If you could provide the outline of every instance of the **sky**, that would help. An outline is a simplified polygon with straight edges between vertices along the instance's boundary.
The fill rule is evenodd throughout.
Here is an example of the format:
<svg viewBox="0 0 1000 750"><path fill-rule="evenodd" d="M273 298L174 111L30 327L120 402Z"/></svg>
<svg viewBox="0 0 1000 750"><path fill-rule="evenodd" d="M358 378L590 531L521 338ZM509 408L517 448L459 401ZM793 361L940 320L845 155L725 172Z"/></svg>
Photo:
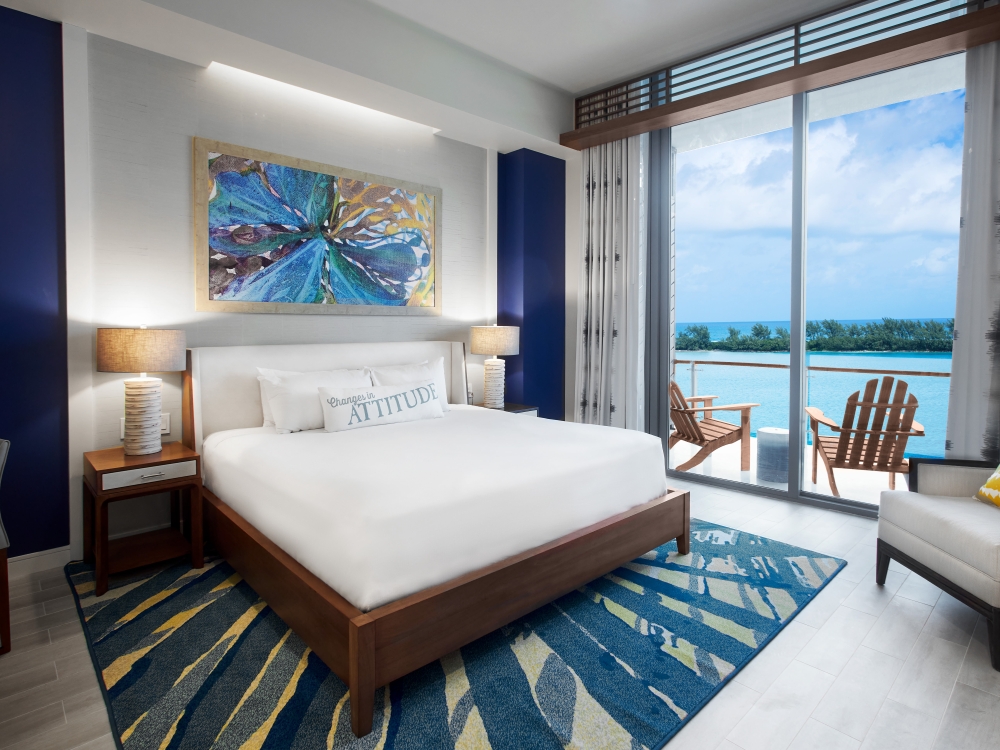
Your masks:
<svg viewBox="0 0 1000 750"><path fill-rule="evenodd" d="M949 318L954 316L957 263L964 101L964 91L960 90L810 123L807 169L808 181L807 319ZM787 129L677 154L676 217L677 321L684 322L787 320L790 315L791 130Z"/></svg>

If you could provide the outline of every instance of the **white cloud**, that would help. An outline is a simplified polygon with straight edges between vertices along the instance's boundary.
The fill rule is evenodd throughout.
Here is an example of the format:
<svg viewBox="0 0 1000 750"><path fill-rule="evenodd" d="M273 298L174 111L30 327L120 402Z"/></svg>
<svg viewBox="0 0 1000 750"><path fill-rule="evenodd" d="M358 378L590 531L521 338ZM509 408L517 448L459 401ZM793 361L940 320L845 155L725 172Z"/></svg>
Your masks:
<svg viewBox="0 0 1000 750"><path fill-rule="evenodd" d="M810 126L808 158L808 218L810 227L867 235L921 232L957 233L961 176L961 138L954 137L961 120L963 99L953 94L943 94L891 107L885 107L820 122ZM791 136L789 130L733 141L677 155L677 231L715 230L788 229L791 223Z"/></svg>
<svg viewBox="0 0 1000 750"><path fill-rule="evenodd" d="M956 268L957 256L953 249L937 247L925 255L911 261L910 265L916 267L922 267L932 274L955 273Z"/></svg>

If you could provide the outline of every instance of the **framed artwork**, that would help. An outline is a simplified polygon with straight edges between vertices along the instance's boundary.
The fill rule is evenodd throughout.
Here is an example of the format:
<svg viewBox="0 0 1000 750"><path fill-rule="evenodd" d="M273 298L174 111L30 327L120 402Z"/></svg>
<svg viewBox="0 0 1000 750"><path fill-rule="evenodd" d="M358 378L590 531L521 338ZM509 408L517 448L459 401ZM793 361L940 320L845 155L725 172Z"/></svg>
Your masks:
<svg viewBox="0 0 1000 750"><path fill-rule="evenodd" d="M196 310L207 311L316 314L441 315L440 251L441 189L200 138L193 138L194 182Z"/></svg>

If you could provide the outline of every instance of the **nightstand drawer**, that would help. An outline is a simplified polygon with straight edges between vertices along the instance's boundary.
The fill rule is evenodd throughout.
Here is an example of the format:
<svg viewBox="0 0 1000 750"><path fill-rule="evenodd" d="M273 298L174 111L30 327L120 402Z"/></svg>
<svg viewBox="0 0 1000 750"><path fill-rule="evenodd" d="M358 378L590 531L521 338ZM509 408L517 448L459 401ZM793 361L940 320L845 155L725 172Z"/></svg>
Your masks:
<svg viewBox="0 0 1000 750"><path fill-rule="evenodd" d="M144 468L105 473L102 479L102 490L104 491L137 485L148 484L186 477L195 476L197 469L197 460L177 462Z"/></svg>

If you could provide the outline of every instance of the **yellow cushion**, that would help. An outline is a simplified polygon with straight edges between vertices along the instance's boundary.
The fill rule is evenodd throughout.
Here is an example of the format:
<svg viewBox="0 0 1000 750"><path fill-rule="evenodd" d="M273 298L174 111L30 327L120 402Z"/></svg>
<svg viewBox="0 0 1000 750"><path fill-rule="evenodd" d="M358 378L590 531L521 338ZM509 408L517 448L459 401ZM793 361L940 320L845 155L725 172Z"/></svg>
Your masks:
<svg viewBox="0 0 1000 750"><path fill-rule="evenodd" d="M992 504L1000 508L1000 466L980 489L977 493L976 498L982 502Z"/></svg>

